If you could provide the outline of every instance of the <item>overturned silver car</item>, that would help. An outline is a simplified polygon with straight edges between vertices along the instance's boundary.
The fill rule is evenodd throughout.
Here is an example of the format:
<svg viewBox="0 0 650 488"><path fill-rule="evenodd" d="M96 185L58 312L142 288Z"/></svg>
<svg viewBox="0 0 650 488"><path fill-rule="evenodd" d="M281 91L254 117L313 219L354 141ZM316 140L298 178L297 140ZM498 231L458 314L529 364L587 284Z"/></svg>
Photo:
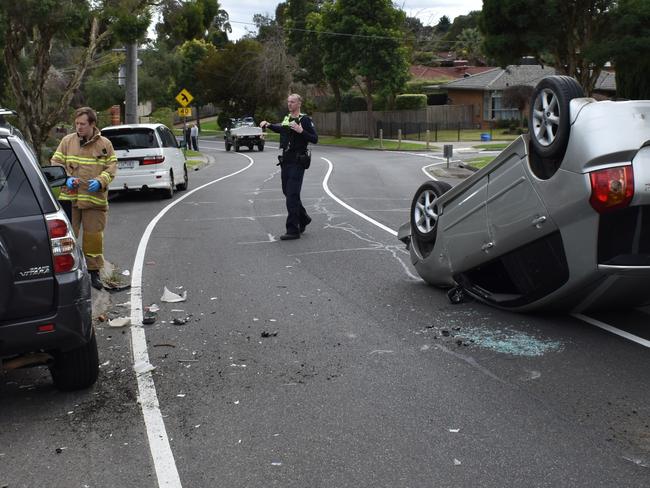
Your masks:
<svg viewBox="0 0 650 488"><path fill-rule="evenodd" d="M553 76L541 80L533 92L529 122L529 133L518 138L491 163L453 188L443 181L426 181L417 191L412 202L409 221L399 228L398 237L410 247L411 260L420 276L430 284L451 289L448 295L452 301L460 301L464 293L495 306L520 311L547 309L582 311L590 309L630 307L650 302L650 101L597 101L584 97L581 87L571 77Z"/></svg>

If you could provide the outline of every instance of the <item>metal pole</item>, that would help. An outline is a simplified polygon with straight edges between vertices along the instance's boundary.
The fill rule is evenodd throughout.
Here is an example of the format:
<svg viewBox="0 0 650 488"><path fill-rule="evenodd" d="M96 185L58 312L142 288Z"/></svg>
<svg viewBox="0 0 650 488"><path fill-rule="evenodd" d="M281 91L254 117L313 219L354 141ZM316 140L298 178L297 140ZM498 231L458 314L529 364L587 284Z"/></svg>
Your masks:
<svg viewBox="0 0 650 488"><path fill-rule="evenodd" d="M380 148L383 149L383 128L380 128L379 131L379 140Z"/></svg>
<svg viewBox="0 0 650 488"><path fill-rule="evenodd" d="M430 131L428 128L426 131L426 146L428 152L430 149Z"/></svg>
<svg viewBox="0 0 650 488"><path fill-rule="evenodd" d="M402 130L400 127L398 130L398 149L402 148L401 147L402 137Z"/></svg>
<svg viewBox="0 0 650 488"><path fill-rule="evenodd" d="M137 43L126 44L126 68L125 73L126 77L125 84L126 91L125 102L125 123L130 124L137 123L138 89L137 66Z"/></svg>

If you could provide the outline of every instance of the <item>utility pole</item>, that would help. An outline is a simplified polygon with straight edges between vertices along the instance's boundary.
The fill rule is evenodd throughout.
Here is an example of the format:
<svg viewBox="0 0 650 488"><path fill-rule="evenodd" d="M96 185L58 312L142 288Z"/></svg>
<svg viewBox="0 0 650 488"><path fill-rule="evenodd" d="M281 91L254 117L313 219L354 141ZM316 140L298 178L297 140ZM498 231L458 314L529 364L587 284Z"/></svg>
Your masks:
<svg viewBox="0 0 650 488"><path fill-rule="evenodd" d="M130 124L134 124L139 122L137 113L138 101L138 79L137 75L138 67L137 56L138 52L137 47L137 43L126 44L126 63L125 110L125 123Z"/></svg>

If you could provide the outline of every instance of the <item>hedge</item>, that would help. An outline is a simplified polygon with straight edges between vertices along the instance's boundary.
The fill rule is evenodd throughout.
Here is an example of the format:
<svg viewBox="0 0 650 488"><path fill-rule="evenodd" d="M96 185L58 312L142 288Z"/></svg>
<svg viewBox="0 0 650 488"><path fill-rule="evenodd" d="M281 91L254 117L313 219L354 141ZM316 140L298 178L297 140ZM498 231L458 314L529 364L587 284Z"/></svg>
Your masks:
<svg viewBox="0 0 650 488"><path fill-rule="evenodd" d="M427 96L424 94L401 94L396 97L395 104L395 110L410 110L426 108L427 104Z"/></svg>

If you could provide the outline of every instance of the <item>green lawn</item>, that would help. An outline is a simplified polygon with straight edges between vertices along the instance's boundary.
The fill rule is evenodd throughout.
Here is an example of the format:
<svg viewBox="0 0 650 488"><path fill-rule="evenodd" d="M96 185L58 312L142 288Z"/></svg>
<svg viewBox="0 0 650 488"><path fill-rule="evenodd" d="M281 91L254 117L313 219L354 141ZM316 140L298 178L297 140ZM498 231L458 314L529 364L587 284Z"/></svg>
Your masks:
<svg viewBox="0 0 650 488"><path fill-rule="evenodd" d="M187 159L186 162L187 167L190 169L191 169L202 164L203 161L202 160L194 159Z"/></svg>
<svg viewBox="0 0 650 488"><path fill-rule="evenodd" d="M464 162L474 167L480 169L487 165L488 164L493 160L494 160L496 156L482 156L484 157L479 157L468 160Z"/></svg>

